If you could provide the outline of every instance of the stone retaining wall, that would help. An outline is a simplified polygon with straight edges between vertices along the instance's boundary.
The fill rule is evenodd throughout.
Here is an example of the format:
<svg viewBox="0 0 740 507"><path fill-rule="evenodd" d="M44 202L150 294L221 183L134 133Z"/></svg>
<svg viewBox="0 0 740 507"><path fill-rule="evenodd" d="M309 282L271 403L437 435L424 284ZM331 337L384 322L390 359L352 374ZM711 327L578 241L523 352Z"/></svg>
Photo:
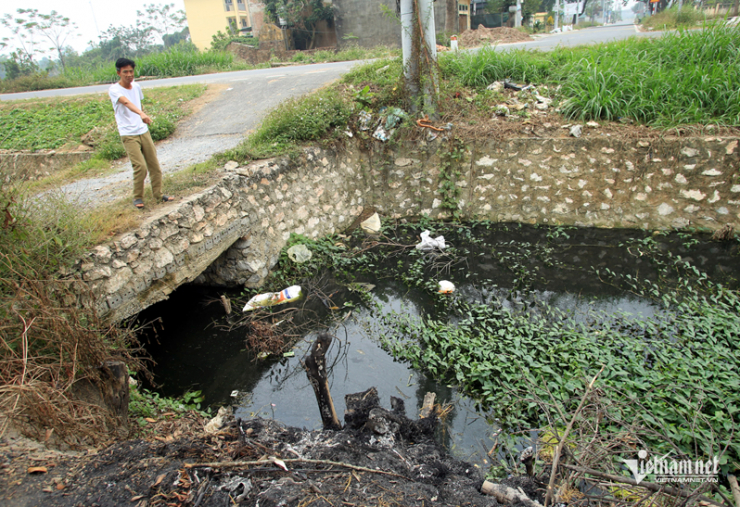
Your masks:
<svg viewBox="0 0 740 507"><path fill-rule="evenodd" d="M446 141L437 140L407 149L377 143L370 152L351 143L339 153L308 148L298 160L261 161L242 168L228 163L221 183L184 201L177 209L149 220L138 229L97 248L76 266L97 296L99 310L117 321L163 299L181 284L194 281L207 284L260 286L292 232L313 238L345 230L366 206L373 206L386 217L401 218L425 214L435 218L446 218L439 186L439 150L445 150ZM727 223L740 230L740 192L738 140L713 138L651 141L625 141L606 138L566 139L520 139L471 145L459 167L460 209L463 218L605 227L669 228L696 227L719 229Z"/></svg>

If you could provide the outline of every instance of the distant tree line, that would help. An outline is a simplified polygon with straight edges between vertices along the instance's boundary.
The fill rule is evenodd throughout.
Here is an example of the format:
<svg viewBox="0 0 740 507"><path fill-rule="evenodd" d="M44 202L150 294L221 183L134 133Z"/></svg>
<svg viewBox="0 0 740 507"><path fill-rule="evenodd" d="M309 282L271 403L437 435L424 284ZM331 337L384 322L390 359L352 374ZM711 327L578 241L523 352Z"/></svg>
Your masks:
<svg viewBox="0 0 740 507"><path fill-rule="evenodd" d="M0 24L9 35L0 39L0 51L10 51L6 54L0 55L1 77L9 80L42 73L53 74L64 73L68 68L93 67L108 63L122 57L135 58L180 44L188 44L189 32L184 11L175 9L172 4L146 4L143 12L138 10L135 26L111 26L100 34L97 41L90 41L87 49L80 54L68 42L77 35L78 26L70 19L53 10L48 14L41 13L36 9L17 9L16 15L6 14L0 18ZM50 59L45 55L54 55Z"/></svg>

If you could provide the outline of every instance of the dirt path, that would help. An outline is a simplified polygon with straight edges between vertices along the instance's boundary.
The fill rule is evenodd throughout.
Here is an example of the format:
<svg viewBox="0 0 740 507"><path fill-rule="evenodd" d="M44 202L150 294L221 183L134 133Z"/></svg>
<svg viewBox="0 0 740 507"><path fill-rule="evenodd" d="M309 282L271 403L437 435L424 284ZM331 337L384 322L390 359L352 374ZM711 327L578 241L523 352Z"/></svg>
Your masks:
<svg viewBox="0 0 740 507"><path fill-rule="evenodd" d="M165 174L176 172L194 164L208 160L212 155L233 148L253 130L257 127L268 111L286 99L303 95L331 83L357 62L343 62L343 64L300 66L244 72L210 84L199 108L181 123L173 137L159 143L157 147L160 163ZM79 180L60 187L59 191L70 201L86 206L98 206L131 193L131 164L126 160L116 164L114 173L104 177Z"/></svg>

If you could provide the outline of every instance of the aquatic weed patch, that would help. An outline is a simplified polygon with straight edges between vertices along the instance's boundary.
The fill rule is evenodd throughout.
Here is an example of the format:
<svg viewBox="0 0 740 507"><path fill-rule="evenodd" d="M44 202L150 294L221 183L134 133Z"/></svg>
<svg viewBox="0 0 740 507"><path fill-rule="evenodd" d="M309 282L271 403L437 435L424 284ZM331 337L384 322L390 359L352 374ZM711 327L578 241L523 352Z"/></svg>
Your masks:
<svg viewBox="0 0 740 507"><path fill-rule="evenodd" d="M653 273L641 268L639 273L604 268L592 273L592 279L612 289L631 293L651 303L656 310L651 316L609 314L596 310L579 314L551 305L541 284L546 270L569 270L558 250L568 249L568 237L575 232L559 228L548 228L546 241L535 243L523 240L514 245L501 242L490 257L498 268L509 271L504 292L474 271L472 285L452 296L435 295L435 308L424 317L392 312L384 316L385 331L380 338L390 353L441 380L457 383L509 431L552 426L554 420L566 424L563 414L573 414L583 394L585 383L604 367L598 381L601 411L595 415L604 434L625 433L627 426L642 428L631 437L654 452L695 458L718 456L724 471L740 463L740 447L734 434L740 412L740 346L740 297L737 292L708 280L706 274L680 257L666 252L651 235L618 244L632 255L650 259ZM396 277L408 284L434 292L433 284L415 284L411 280L435 277L430 258L401 266ZM475 250L459 246L457 255L475 255ZM692 249L693 245L685 236L674 240Z"/></svg>

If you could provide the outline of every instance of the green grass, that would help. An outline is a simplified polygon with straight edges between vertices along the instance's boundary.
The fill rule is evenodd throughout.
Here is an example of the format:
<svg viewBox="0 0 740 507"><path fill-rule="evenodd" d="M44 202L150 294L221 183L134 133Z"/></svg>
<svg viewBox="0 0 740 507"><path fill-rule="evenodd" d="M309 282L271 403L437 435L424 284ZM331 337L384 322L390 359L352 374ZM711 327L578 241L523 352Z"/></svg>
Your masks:
<svg viewBox="0 0 740 507"><path fill-rule="evenodd" d="M107 94L100 94L69 98L61 98L6 102L0 103L0 149L25 150L57 149L65 147L74 147L80 144L82 136L98 127L104 134L98 150L104 158L113 159L123 155L122 148L115 125L115 120L111 104ZM151 89L145 92L145 109L154 120L150 130L154 139L159 140L167 137L174 131L177 121L188 113L187 102L201 95L205 90L205 85L184 85L186 86Z"/></svg>
<svg viewBox="0 0 740 507"><path fill-rule="evenodd" d="M634 38L600 45L558 49L550 53L519 51L500 53L485 49L473 54L464 53L443 55L439 62L445 78L479 90L494 81L508 79L518 82L560 85L561 112L570 118L581 120L611 120L629 118L648 125L671 126L699 123L703 124L740 125L740 29L717 25L700 30L671 32L658 39Z"/></svg>
<svg viewBox="0 0 740 507"><path fill-rule="evenodd" d="M235 148L219 155L218 160L232 160L242 161L273 156L292 152L301 143L318 140L337 135L346 126L352 112L352 103L335 88L327 88L306 96L285 101L269 113L255 133Z"/></svg>
<svg viewBox="0 0 740 507"><path fill-rule="evenodd" d="M685 6L679 11L678 6L676 5L657 14L644 19L640 25L658 30L662 30L682 28L694 28L706 19L705 15L689 6Z"/></svg>

